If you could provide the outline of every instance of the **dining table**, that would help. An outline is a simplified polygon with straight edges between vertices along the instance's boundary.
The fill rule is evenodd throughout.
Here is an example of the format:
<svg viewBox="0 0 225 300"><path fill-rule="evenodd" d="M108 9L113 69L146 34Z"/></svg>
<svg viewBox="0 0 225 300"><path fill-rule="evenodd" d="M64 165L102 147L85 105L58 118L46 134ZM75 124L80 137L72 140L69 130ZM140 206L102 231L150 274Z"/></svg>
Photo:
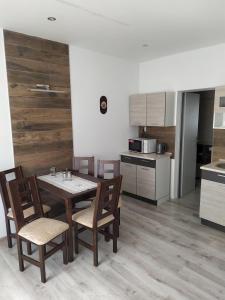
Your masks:
<svg viewBox="0 0 225 300"><path fill-rule="evenodd" d="M96 196L97 186L103 179L92 176L86 174L82 174L74 171L72 171L72 176L71 180L64 180L61 173L59 173L54 176L49 174L40 176L37 177L38 183L39 188L50 193L51 195L56 197L61 200L64 204L65 208L66 220L69 226L68 243L68 259L71 263L74 259L74 250L73 227L73 223L72 218L73 212L76 208L76 203L90 199Z"/></svg>

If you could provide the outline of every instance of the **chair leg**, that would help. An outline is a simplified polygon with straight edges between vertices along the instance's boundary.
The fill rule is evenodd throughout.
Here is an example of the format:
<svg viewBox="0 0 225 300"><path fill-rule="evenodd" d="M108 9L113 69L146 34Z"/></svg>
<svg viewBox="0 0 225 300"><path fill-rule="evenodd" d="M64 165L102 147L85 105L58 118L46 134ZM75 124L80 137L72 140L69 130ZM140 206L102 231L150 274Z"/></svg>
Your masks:
<svg viewBox="0 0 225 300"><path fill-rule="evenodd" d="M120 207L119 209L118 207L116 216L117 220L117 224L118 224L117 228L117 232L116 235L117 233L117 238L119 238L119 232L120 218Z"/></svg>
<svg viewBox="0 0 225 300"><path fill-rule="evenodd" d="M46 282L46 278L45 265L45 254L44 256L45 249L43 245L38 247L39 249L39 254L40 268L41 278L41 282L44 283Z"/></svg>
<svg viewBox="0 0 225 300"><path fill-rule="evenodd" d="M117 226L117 238L119 238L119 226Z"/></svg>
<svg viewBox="0 0 225 300"><path fill-rule="evenodd" d="M32 249L31 242L27 242L27 254L30 255L32 254Z"/></svg>
<svg viewBox="0 0 225 300"><path fill-rule="evenodd" d="M75 253L78 254L79 252L78 237L78 223L75 222L74 224L74 228L75 242L74 240L75 246Z"/></svg>
<svg viewBox="0 0 225 300"><path fill-rule="evenodd" d="M63 233L63 240L64 244L63 251L63 262L64 264L68 264L68 233L67 231Z"/></svg>
<svg viewBox="0 0 225 300"><path fill-rule="evenodd" d="M109 232L110 234L110 226L108 226L104 229L105 233L105 240L106 242L110 241Z"/></svg>
<svg viewBox="0 0 225 300"><path fill-rule="evenodd" d="M22 273L24 270L24 262L22 257L23 253L22 245L22 241L18 235L17 238L17 247L18 255L19 265L19 269Z"/></svg>
<svg viewBox="0 0 225 300"><path fill-rule="evenodd" d="M94 261L93 259L94 265L94 266L98 266L98 236L97 238L98 233L97 230L93 230L93 255Z"/></svg>
<svg viewBox="0 0 225 300"><path fill-rule="evenodd" d="M8 248L12 248L12 243L11 232L10 221L7 217L6 220L6 230L7 234Z"/></svg>
<svg viewBox="0 0 225 300"><path fill-rule="evenodd" d="M115 221L113 223L113 252L116 253L117 253L117 243L118 229L119 225L118 227L118 222L115 218Z"/></svg>
<svg viewBox="0 0 225 300"><path fill-rule="evenodd" d="M118 221L119 223L118 224L120 225L120 208L118 208Z"/></svg>

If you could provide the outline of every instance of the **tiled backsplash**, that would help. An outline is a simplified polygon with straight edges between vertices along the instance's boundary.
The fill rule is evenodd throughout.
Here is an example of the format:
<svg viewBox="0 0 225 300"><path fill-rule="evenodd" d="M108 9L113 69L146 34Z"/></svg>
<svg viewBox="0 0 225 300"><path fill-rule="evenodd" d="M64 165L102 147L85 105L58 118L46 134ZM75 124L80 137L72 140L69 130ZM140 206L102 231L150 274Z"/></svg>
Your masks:
<svg viewBox="0 0 225 300"><path fill-rule="evenodd" d="M146 132L144 132L144 127L139 127L139 135L140 137L153 138L157 139L157 142L160 143L166 143L167 145L167 152L171 152L173 155L174 157L175 149L175 135L176 127L174 126L170 127L148 127L146 128Z"/></svg>

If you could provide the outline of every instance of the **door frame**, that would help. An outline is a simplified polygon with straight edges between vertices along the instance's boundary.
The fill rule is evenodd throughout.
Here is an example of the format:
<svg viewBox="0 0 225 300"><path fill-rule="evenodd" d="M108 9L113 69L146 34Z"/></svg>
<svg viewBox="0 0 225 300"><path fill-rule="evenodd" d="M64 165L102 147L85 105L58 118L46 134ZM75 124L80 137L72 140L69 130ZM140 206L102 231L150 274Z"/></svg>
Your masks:
<svg viewBox="0 0 225 300"><path fill-rule="evenodd" d="M212 90L216 88L215 86L211 87L203 88L188 90L182 90L177 92L176 99L175 116L176 114L175 122L176 126L175 133L175 153L174 158L175 156L174 163L174 175L173 173L174 178L173 182L174 186L174 198L180 198L180 177L181 155L181 140L182 126L183 118L182 120L183 104L183 94L188 92L192 93L196 93L198 92Z"/></svg>

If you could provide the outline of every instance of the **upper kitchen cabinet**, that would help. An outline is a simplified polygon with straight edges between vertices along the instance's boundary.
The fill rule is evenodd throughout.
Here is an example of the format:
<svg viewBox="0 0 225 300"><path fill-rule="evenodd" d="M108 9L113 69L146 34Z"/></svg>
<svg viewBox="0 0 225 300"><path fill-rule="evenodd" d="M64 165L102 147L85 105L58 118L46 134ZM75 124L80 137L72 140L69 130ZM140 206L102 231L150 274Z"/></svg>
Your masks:
<svg viewBox="0 0 225 300"><path fill-rule="evenodd" d="M225 127L225 86L220 86L222 87L216 87L215 92L214 111L214 128L219 128L224 129Z"/></svg>
<svg viewBox="0 0 225 300"><path fill-rule="evenodd" d="M174 120L175 98L175 93L171 92L159 92L161 93L142 94L130 96L130 125L137 126L157 126L161 127L165 126L165 127L174 125Z"/></svg>
<svg viewBox="0 0 225 300"><path fill-rule="evenodd" d="M173 126L174 124L174 120L175 98L175 93L169 92L163 92L159 93L152 93L147 95L147 121L146 125L149 126Z"/></svg>
<svg viewBox="0 0 225 300"><path fill-rule="evenodd" d="M146 94L136 94L138 95L134 95L130 96L130 105L129 109L130 109L129 113L130 119L130 125L135 126L146 126Z"/></svg>

